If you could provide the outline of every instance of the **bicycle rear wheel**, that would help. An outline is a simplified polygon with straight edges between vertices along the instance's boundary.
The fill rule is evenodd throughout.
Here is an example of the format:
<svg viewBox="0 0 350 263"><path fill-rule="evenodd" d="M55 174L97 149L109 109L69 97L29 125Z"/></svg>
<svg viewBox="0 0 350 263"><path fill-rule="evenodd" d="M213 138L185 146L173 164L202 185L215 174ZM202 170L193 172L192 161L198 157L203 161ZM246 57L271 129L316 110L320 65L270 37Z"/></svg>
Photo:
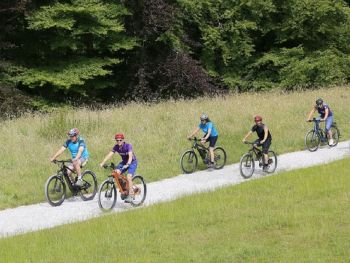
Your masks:
<svg viewBox="0 0 350 263"><path fill-rule="evenodd" d="M269 151L268 154L269 157L268 164L266 172L268 173L272 173L276 170L277 166L277 157L274 151Z"/></svg>
<svg viewBox="0 0 350 263"><path fill-rule="evenodd" d="M246 179L251 177L254 172L255 166L253 155L249 153L245 153L241 158L240 163L240 173L242 177Z"/></svg>
<svg viewBox="0 0 350 263"><path fill-rule="evenodd" d="M97 190L97 182L95 174L91 171L89 170L87 170L83 172L82 177L83 185L80 190L80 194L82 199L85 201L91 200L95 197Z"/></svg>
<svg viewBox="0 0 350 263"><path fill-rule="evenodd" d="M319 146L320 142L320 138L318 134L318 133L313 130L311 130L306 134L305 139L305 145L309 151L313 152L317 150Z"/></svg>
<svg viewBox="0 0 350 263"><path fill-rule="evenodd" d="M110 179L106 179L101 185L98 192L98 203L100 208L105 211L109 211L109 210L113 209L116 203L117 197L117 193L115 185Z"/></svg>
<svg viewBox="0 0 350 263"><path fill-rule="evenodd" d="M332 147L335 147L338 143L339 142L340 134L339 129L335 126L332 125L330 129L330 130L332 134L333 141L333 145L329 145Z"/></svg>
<svg viewBox="0 0 350 263"><path fill-rule="evenodd" d="M146 197L147 191L146 183L144 181L143 177L139 175L137 175L132 178L134 194L134 200L131 202L132 206L138 206L142 205Z"/></svg>
<svg viewBox="0 0 350 263"><path fill-rule="evenodd" d="M215 169L219 169L223 168L226 163L226 154L225 150L221 147L216 147L214 150L214 157Z"/></svg>
<svg viewBox="0 0 350 263"><path fill-rule="evenodd" d="M63 180L63 179L56 175L51 175L53 176L49 177L45 185L45 195L46 199L50 205L54 206L58 206L62 204L66 197L66 186Z"/></svg>
<svg viewBox="0 0 350 263"><path fill-rule="evenodd" d="M197 167L198 163L198 159L194 151L192 150L188 150L182 155L180 163L181 164L181 168L184 173L191 173L195 171Z"/></svg>

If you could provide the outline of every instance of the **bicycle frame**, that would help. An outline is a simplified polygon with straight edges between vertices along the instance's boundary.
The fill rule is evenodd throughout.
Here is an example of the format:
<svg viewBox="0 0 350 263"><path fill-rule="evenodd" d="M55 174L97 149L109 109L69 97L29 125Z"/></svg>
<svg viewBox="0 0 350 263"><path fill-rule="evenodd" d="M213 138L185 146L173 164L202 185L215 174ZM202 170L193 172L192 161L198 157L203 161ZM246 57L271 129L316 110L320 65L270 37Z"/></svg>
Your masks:
<svg viewBox="0 0 350 263"><path fill-rule="evenodd" d="M124 194L128 194L129 188L129 183L126 176L122 174L118 174L114 170L110 176L114 178L114 184L116 184L118 189L120 193ZM121 182L124 183L125 183L126 188L124 191L122 184L121 186Z"/></svg>
<svg viewBox="0 0 350 263"><path fill-rule="evenodd" d="M316 134L317 132L317 134L320 138L323 143L326 139L327 141L327 135L326 131L322 128L320 127L320 123L321 121L315 118L312 121L314 122L314 126L313 129Z"/></svg>
<svg viewBox="0 0 350 263"><path fill-rule="evenodd" d="M198 152L203 161L205 160L206 156L203 156L202 157L201 150L204 150L206 154L207 155L209 152L209 148L202 145L203 144L198 143L200 140L195 137L194 139L193 137L194 142L192 146L193 151L195 148Z"/></svg>
<svg viewBox="0 0 350 263"><path fill-rule="evenodd" d="M77 173L64 164L67 162L71 162L69 160L65 161L58 161L60 164L60 168L57 172L57 176L62 177L61 175L63 175L63 177L65 180L68 186L68 187L72 193L76 193L78 191L72 183L70 178L68 174L68 170L75 174Z"/></svg>

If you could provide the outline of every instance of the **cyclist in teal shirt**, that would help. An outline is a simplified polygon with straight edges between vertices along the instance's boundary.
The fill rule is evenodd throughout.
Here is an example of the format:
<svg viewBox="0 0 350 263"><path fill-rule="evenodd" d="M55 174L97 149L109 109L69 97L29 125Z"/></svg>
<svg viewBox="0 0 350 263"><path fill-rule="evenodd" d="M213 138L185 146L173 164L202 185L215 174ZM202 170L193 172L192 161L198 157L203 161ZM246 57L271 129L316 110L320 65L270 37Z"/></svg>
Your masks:
<svg viewBox="0 0 350 263"><path fill-rule="evenodd" d="M201 130L206 134L202 137L201 142L203 145L207 142L209 142L210 160L209 168L210 167L214 167L214 148L218 138L218 133L213 123L209 118L207 114L203 113L200 117L200 121L201 121L198 127L194 130L190 136L188 136L188 139L190 139Z"/></svg>
<svg viewBox="0 0 350 263"><path fill-rule="evenodd" d="M69 138L50 160L53 161L59 156L68 148L71 153L72 159L72 164L68 167L73 170L75 170L78 176L78 180L75 184L78 186L82 186L81 170L81 166L85 165L87 161L89 156L89 151L88 153L87 147L83 138L79 136L79 130L76 128L72 128L68 133ZM69 172L68 170L68 174L70 177L72 179L70 170Z"/></svg>

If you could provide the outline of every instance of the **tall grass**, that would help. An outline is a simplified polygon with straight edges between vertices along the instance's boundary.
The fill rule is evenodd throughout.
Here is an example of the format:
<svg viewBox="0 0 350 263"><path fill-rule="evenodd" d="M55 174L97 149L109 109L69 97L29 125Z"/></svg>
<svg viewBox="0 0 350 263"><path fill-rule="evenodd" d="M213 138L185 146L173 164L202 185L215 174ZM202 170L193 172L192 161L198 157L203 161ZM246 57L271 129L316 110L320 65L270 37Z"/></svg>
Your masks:
<svg viewBox="0 0 350 263"><path fill-rule="evenodd" d="M118 214L114 214L87 221L0 240L1 261L7 262L221 262L348 262L350 255L350 182L348 174L350 167L350 158L327 165L298 170L249 182L212 192L190 196L171 202Z"/></svg>
<svg viewBox="0 0 350 263"><path fill-rule="evenodd" d="M316 98L323 97L335 113L335 118L339 125L343 138L349 138L349 123L350 109L348 105L350 97L349 87L340 87L312 91L289 93L274 92L268 93L244 94L213 98L205 98L187 101L167 102L152 105L133 103L120 107L112 107L99 111L95 111L84 108L78 109L63 108L51 114L45 115L29 115L16 119L1 122L0 133L0 143L1 147L0 156L0 209L25 204L33 203L44 200L43 186L48 176L55 172L56 167L49 162L49 158L63 143L66 139L66 131L73 127L78 127L86 140L91 157L87 168L94 170L97 174L99 183L105 176L105 172L98 168L98 164L112 147L114 143L114 133L121 132L126 133L126 140L132 143L139 162L138 172L142 174L148 182L174 176L180 173L179 160L182 153L191 146L185 137L199 124L199 117L202 112L207 112L219 131L218 144L226 149L228 156L228 163L233 163L239 161L239 157L247 150L246 146L241 144L241 139L251 127L253 114L261 114L272 133L273 139L272 148L279 153L297 150L304 148L303 138L306 131L312 126L304 121ZM115 156L114 162L119 161L119 157Z"/></svg>

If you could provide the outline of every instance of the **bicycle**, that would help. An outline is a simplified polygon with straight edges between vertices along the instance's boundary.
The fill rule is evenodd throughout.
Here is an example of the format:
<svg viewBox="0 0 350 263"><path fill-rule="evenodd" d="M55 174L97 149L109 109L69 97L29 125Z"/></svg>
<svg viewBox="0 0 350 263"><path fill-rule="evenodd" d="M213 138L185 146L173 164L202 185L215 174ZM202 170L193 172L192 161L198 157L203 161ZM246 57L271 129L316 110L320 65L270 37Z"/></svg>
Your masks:
<svg viewBox="0 0 350 263"><path fill-rule="evenodd" d="M104 182L100 185L98 193L98 202L99 206L103 211L107 211L113 209L116 203L117 199L117 187L120 194L121 199L124 200L129 194L128 184L126 175L121 174L117 175L116 173L112 172ZM132 177L134 196L133 200L131 202L131 206L136 207L142 205L146 197L147 191L147 187L143 177L139 175L136 175ZM103 166L105 169L110 168L114 171L116 167L113 162L109 165L105 165Z"/></svg>
<svg viewBox="0 0 350 263"><path fill-rule="evenodd" d="M314 126L312 130L308 131L305 136L305 145L310 152L313 152L317 150L321 144L325 145L326 143L329 144L328 139L327 133L326 133L325 129L321 128L320 125L321 120L318 118L312 118L314 119L307 121L310 122L314 122ZM336 125L335 121L331 126L330 131L332 132L333 144L328 146L333 147L334 147L338 144L340 136L340 132Z"/></svg>
<svg viewBox="0 0 350 263"><path fill-rule="evenodd" d="M201 140L195 137L192 139L188 139L194 141L193 145L191 150L188 150L184 152L180 160L180 162L181 168L184 173L190 173L194 172L197 168L198 162L198 158L195 152L195 150L197 150L204 164L209 165L210 161L210 156L209 147L206 147L199 143ZM214 167L215 169L219 169L223 168L226 163L226 154L225 150L221 147L215 147L214 150Z"/></svg>
<svg viewBox="0 0 350 263"><path fill-rule="evenodd" d="M75 183L77 180L76 176L73 182L68 174L68 170L69 171L76 175L76 172L68 167L65 163L71 163L73 160L54 160L53 163L58 164L60 168L57 173L49 177L45 185L45 195L46 199L50 205L55 206L61 205L66 198L67 194L66 184L74 197L79 194L84 201L92 200L95 196L97 191L97 183L96 176L93 172L89 170L85 170L82 175L83 186L76 186Z"/></svg>
<svg viewBox="0 0 350 263"><path fill-rule="evenodd" d="M259 165L259 167L263 167L263 154L262 150L261 150L255 146L257 144L254 142L245 142L245 144L249 144L252 145L251 149L241 157L240 162L240 173L242 177L246 179L251 177L253 175L255 168L255 161L257 161ZM268 154L269 157L267 169L265 171L268 173L272 173L276 170L277 166L277 157L274 151L270 150L269 149Z"/></svg>

